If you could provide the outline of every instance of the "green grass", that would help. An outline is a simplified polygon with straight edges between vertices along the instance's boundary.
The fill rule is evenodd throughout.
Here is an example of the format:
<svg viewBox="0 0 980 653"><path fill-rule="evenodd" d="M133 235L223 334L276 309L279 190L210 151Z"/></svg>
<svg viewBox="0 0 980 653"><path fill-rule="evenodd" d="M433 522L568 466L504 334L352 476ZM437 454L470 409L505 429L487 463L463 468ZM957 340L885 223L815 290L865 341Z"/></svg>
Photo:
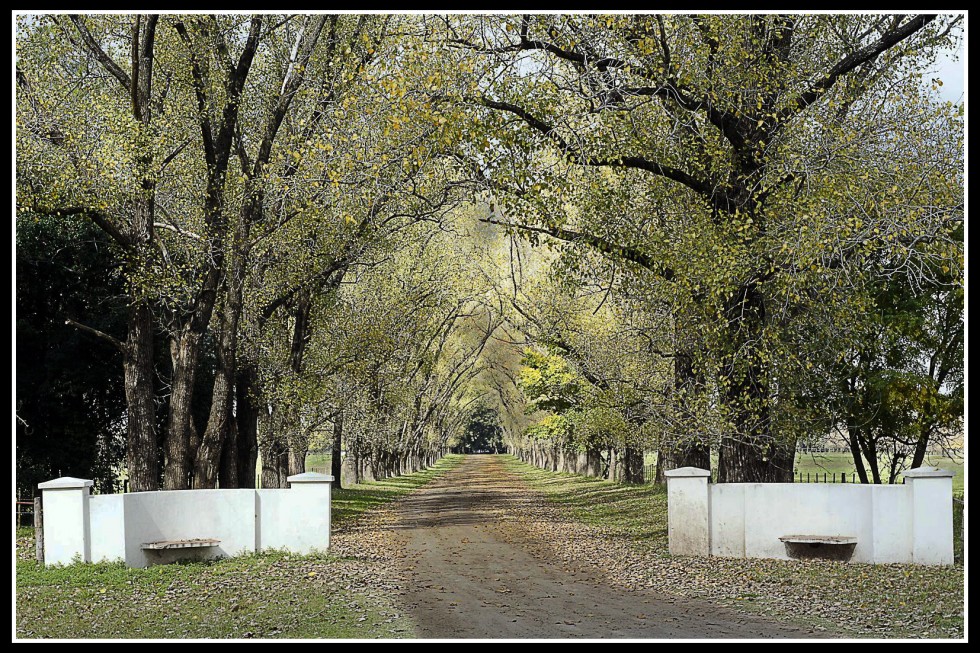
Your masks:
<svg viewBox="0 0 980 653"><path fill-rule="evenodd" d="M345 571L340 577L343 585L334 582L343 567L341 559L328 555L298 556L275 553L245 556L219 562L161 565L147 569L130 569L120 562L43 569L34 562L17 563L17 636L27 638L240 638L263 637L313 638L390 638L411 636L410 626L391 609L358 587L356 578Z"/></svg>
<svg viewBox="0 0 980 653"><path fill-rule="evenodd" d="M534 488L544 492L551 501L567 509L577 521L614 533L650 551L666 556L667 549L667 524L666 520L667 500L666 486L649 484L641 485L627 485L574 474L549 472L523 463L511 456L501 457L508 469L520 473Z"/></svg>
<svg viewBox="0 0 980 653"><path fill-rule="evenodd" d="M415 636L411 623L398 613L390 595L367 575L361 562L327 554L300 556L277 552L250 555L217 561L155 566L145 569L129 569L121 562L44 567L33 561L33 528L17 530L16 601L16 633L18 638L330 638L398 638ZM428 470L404 477L360 485L334 493L334 528L342 528L372 509L424 484L459 463L460 456L448 456Z"/></svg>
<svg viewBox="0 0 980 653"><path fill-rule="evenodd" d="M367 511L389 502L425 484L459 464L464 459L462 455L448 454L429 468L413 474L360 484L334 491L332 496L334 525L341 526L354 520Z"/></svg>
<svg viewBox="0 0 980 653"><path fill-rule="evenodd" d="M651 485L629 486L571 474L543 471L509 456L504 459L506 467L521 476L576 521L598 528L603 536L634 549L645 562L638 573L645 575L643 582L662 592L731 603L747 610L764 613L811 626L821 626L846 635L862 637L962 637L964 580L962 504L954 503L954 539L955 565L943 567L907 565L875 565L818 561L790 561L719 558L670 558L667 549L667 505L665 488Z"/></svg>
<svg viewBox="0 0 980 653"><path fill-rule="evenodd" d="M315 468L318 470L326 469L329 473L331 467L332 455L329 453L311 453L306 456L305 467L306 471L311 471Z"/></svg>

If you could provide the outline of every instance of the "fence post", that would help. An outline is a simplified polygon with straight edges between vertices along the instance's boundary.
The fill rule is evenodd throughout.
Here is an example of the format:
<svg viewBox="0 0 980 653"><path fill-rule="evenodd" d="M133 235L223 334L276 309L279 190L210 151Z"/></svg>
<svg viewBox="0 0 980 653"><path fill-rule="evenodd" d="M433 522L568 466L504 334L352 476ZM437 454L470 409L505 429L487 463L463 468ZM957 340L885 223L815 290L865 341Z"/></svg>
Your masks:
<svg viewBox="0 0 980 653"><path fill-rule="evenodd" d="M34 527L36 554L36 560L43 565L44 561L44 544L43 525L42 498L38 496L33 498L34 506L33 521Z"/></svg>

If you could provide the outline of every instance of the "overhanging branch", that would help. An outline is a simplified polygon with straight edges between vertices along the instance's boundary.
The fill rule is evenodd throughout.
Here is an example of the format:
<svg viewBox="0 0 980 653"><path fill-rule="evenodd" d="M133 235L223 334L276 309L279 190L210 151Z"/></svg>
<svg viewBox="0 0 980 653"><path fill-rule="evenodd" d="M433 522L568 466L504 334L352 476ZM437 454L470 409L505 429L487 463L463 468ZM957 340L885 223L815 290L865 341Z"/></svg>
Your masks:
<svg viewBox="0 0 980 653"><path fill-rule="evenodd" d="M102 331L67 318L65 321L66 324L106 342L110 344L120 352L125 352L125 346L123 342L116 338Z"/></svg>
<svg viewBox="0 0 980 653"><path fill-rule="evenodd" d="M855 51L838 62L820 79L811 85L809 89L798 96L785 108L779 114L780 122L803 110L832 88L840 77L852 71L863 64L874 59L887 50L924 28L927 24L936 19L937 15L922 14L915 17L904 24L885 32L877 41Z"/></svg>
<svg viewBox="0 0 980 653"><path fill-rule="evenodd" d="M676 278L674 271L668 267L663 266L652 257L635 248L610 242L600 237L582 232L555 227L546 228L502 221L491 218L480 218L481 222L503 226L521 231L544 234L562 241L585 244L605 254L610 254L616 257L629 261L655 273L666 281L673 282Z"/></svg>

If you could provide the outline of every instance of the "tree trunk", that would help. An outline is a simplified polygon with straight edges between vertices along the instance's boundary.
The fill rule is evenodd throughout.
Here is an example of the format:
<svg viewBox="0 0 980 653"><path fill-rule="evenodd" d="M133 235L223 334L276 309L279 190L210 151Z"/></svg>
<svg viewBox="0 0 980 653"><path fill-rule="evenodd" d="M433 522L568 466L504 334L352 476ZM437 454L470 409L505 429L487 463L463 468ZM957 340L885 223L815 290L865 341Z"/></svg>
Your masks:
<svg viewBox="0 0 980 653"><path fill-rule="evenodd" d="M127 409L127 469L131 492L151 491L159 489L158 446L155 426L156 418L154 383L154 320L150 304L143 296L140 288L131 287L127 338L124 351L124 374ZM134 17L132 24L131 93L133 117L141 124L141 136L150 136L146 131L151 121L151 98L157 15ZM156 171L151 148L147 146L136 158L139 181L139 193L128 234L129 245L133 248L133 261L149 260L153 257Z"/></svg>
<svg viewBox="0 0 980 653"><path fill-rule="evenodd" d="M589 476L598 478L602 476L602 472L601 451L596 447L592 447L586 450L586 463L584 473Z"/></svg>
<svg viewBox="0 0 980 653"><path fill-rule="evenodd" d="M234 357L234 352L226 348L226 338L222 335L218 350L218 366L214 382L211 409L206 428L195 456L193 480L193 488L198 489L215 488L218 475L221 455L226 441L230 439L228 433L233 420L232 405L234 370L234 362L225 360L226 356Z"/></svg>
<svg viewBox="0 0 980 653"><path fill-rule="evenodd" d="M235 431L237 435L237 475L239 487L248 488L255 487L258 450L258 423L259 411L257 370L250 363L240 368L236 376L236 426Z"/></svg>
<svg viewBox="0 0 980 653"><path fill-rule="evenodd" d="M164 463L164 490L180 490L189 488L192 457L191 440L191 421L192 399L202 331L193 322L185 324L176 340L172 342L173 370Z"/></svg>
<svg viewBox="0 0 980 653"><path fill-rule="evenodd" d="M283 449L283 451L276 460L278 477L281 488L288 488L288 483L287 479L290 474L290 459L288 446Z"/></svg>
<svg viewBox="0 0 980 653"><path fill-rule="evenodd" d="M921 422L919 436L916 443L910 468L914 469L922 466L923 461L924 461L935 423L934 419L928 417L924 417Z"/></svg>
<svg viewBox="0 0 980 653"><path fill-rule="evenodd" d="M140 126L134 132L138 142L134 159L139 187L133 188L136 199L130 223L120 230L98 223L105 232L127 250L128 272L150 262L155 254L153 225L156 202L156 167L149 141L154 138L150 128L152 113L153 65L158 15L138 15L132 17L131 38L131 70L128 79L127 100L131 102L132 114ZM160 485L156 431L153 352L154 325L152 308L140 288L130 284L126 341L123 345L123 375L126 385L126 464L130 487L135 493L156 490ZM95 40L84 40L86 47L108 72L115 74L111 61ZM81 23L75 23L79 33L87 33Z"/></svg>
<svg viewBox="0 0 980 653"><path fill-rule="evenodd" d="M237 424L233 417L230 422L228 437L224 439L221 452L219 471L219 487L226 489L240 487L240 482L238 476L238 447Z"/></svg>
<svg viewBox="0 0 980 653"><path fill-rule="evenodd" d="M665 471L682 467L693 467L710 470L710 452L708 448L701 446L698 442L676 448L672 448L663 443L658 451L658 456L655 475L655 483L662 484L666 482L664 475Z"/></svg>
<svg viewBox="0 0 980 653"><path fill-rule="evenodd" d="M355 431L353 440L348 443L348 460L353 473L353 484L360 484L362 479L361 464L361 456L362 456L360 440L356 431Z"/></svg>
<svg viewBox="0 0 980 653"><path fill-rule="evenodd" d="M729 336L733 347L724 359L722 378L725 389L723 397L732 418L735 433L723 438L719 452L718 481L722 483L737 482L791 482L795 455L795 443L780 443L771 432L768 377L766 366L766 353L758 349L766 314L764 298L755 282L742 287L729 307Z"/></svg>
<svg viewBox="0 0 980 653"><path fill-rule="evenodd" d="M128 333L125 347L124 366L125 390L127 406L127 467L130 489L134 492L152 491L159 489L158 453L155 426L156 419L153 382L154 376L153 331L153 318L151 309L147 301L137 300L129 308Z"/></svg>
<svg viewBox="0 0 980 653"><path fill-rule="evenodd" d="M308 452L308 448L299 443L294 443L289 446L287 471L289 476L297 474L301 474L305 472L305 463Z"/></svg>
<svg viewBox="0 0 980 653"><path fill-rule="evenodd" d="M624 448L623 465L622 482L632 484L642 484L644 481L644 451L642 447L628 445Z"/></svg>
<svg viewBox="0 0 980 653"><path fill-rule="evenodd" d="M868 484L869 480L867 472L861 452L860 443L861 432L859 427L848 425L848 437L849 447L858 477L862 484Z"/></svg>
<svg viewBox="0 0 980 653"><path fill-rule="evenodd" d="M277 439L270 441L263 451L262 468L262 488L280 488L285 487L285 479L281 474L282 462L286 455L285 448L279 440Z"/></svg>
<svg viewBox="0 0 980 653"><path fill-rule="evenodd" d="M233 419L233 407L234 387L237 365L237 351L239 324L243 308L243 294L248 262L246 246L250 231L250 223L259 216L254 202L261 201L261 194L253 198L243 208L234 232L230 252L230 273L225 285L225 299L221 308L221 326L217 352L217 367L213 387L211 408L207 425L195 458L194 471L194 488L213 488L217 479L220 458L224 443L228 439Z"/></svg>
<svg viewBox="0 0 980 653"><path fill-rule="evenodd" d="M335 417L334 422L331 457L331 473L334 478L332 485L335 489L342 489L342 459L343 413L341 409Z"/></svg>
<svg viewBox="0 0 980 653"><path fill-rule="evenodd" d="M878 461L876 442L873 440L869 440L861 447L864 451L866 461L872 473L872 480L874 484L881 484L881 479Z"/></svg>
<svg viewBox="0 0 980 653"><path fill-rule="evenodd" d="M664 475L665 471L682 467L694 467L710 470L710 450L694 437L678 443L665 436L658 449L655 482L660 485L666 482ZM674 361L674 374L675 406L679 414L683 415L688 412L687 399L700 390L703 382L695 372L691 352L680 350L675 352ZM679 327L675 325L675 337L679 343L683 337Z"/></svg>
<svg viewBox="0 0 980 653"><path fill-rule="evenodd" d="M771 441L765 442L760 438L747 441L731 438L723 438L719 452L719 483L736 482L779 483L792 482L795 453L795 445L777 444Z"/></svg>

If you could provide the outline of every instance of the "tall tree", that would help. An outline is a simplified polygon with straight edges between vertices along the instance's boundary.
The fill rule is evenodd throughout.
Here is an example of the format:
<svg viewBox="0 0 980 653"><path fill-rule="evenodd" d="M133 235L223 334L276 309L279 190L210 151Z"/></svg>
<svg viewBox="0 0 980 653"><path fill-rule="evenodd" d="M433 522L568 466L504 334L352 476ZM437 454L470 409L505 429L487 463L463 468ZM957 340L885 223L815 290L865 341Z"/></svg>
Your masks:
<svg viewBox="0 0 980 653"><path fill-rule="evenodd" d="M56 17L31 31L34 39L26 46L18 72L18 101L22 114L32 118L18 130L19 178L25 183L20 186L19 203L38 211L60 215L85 215L126 250L127 277L130 281L127 333L124 340L90 328L85 331L112 344L122 352L127 404L127 466L133 490L151 490L159 487L154 397L154 326L150 294L143 282L156 257L154 223L157 179L171 157L159 155L160 125L154 118L166 93L153 97L157 15L137 15L123 20L130 22L124 38L111 31L115 19L92 26L87 18L69 14L70 27ZM122 121L124 132L106 146L124 146L127 177L98 169L91 156L84 155L94 131L105 127L106 119ZM89 125L89 133L75 133L79 125L69 121L84 117L88 107L69 91L70 100L63 108L36 92L37 83L63 94L63 86L75 83L85 86L108 106L102 121ZM114 50L128 53L127 70L108 54L100 40L106 33ZM52 171L33 168L47 157L69 162L65 170ZM63 52L65 39L74 46L76 58L68 65L59 67L56 57ZM99 184L99 171L116 177L111 186L118 194L108 197ZM87 81L85 70L94 67L102 73Z"/></svg>
<svg viewBox="0 0 980 653"><path fill-rule="evenodd" d="M507 215L524 215L522 228L581 243L654 272L676 299L676 320L693 324L706 346L706 360L694 362L712 376L720 397L725 426L719 436L719 478L723 481L785 481L791 478L795 440L773 430L774 412L781 410L773 360L778 344L778 322L773 314L782 277L795 275L805 254L787 257L783 245L803 226L821 225L820 197L840 192L863 173L833 151L813 149L813 135L851 143L886 115L879 110L914 88L909 71L921 73L936 49L947 44L959 18L932 16L674 16L669 15L480 18L444 21L445 43L459 49L465 66L485 58L487 75L469 90L447 90L480 108L485 130L475 138L473 154ZM579 183L610 187L612 177L641 190L639 194L670 198L664 220L625 210L578 216L565 210ZM940 238L942 218L917 226L921 231L882 246L908 247L916 238ZM599 171L571 176L562 162ZM906 117L898 110L887 116L898 130ZM664 201L646 201L654 209L665 207ZM510 156L489 156L490 149ZM943 208L949 216L956 203Z"/></svg>

